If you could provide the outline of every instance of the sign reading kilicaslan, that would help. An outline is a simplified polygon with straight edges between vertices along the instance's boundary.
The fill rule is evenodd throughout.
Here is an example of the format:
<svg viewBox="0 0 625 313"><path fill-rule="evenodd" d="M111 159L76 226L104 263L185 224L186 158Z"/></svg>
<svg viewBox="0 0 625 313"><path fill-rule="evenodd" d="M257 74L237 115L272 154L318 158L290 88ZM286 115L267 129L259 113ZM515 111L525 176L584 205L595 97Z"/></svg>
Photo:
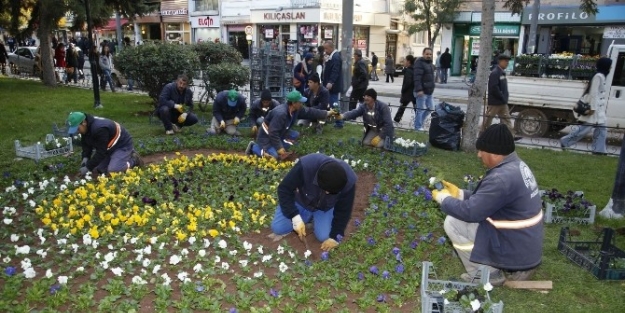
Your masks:
<svg viewBox="0 0 625 313"><path fill-rule="evenodd" d="M493 35L496 36L518 36L520 32L520 27L517 25L494 25L493 31ZM469 31L469 35L480 35L481 33L481 26L479 25L473 25L475 26L471 26Z"/></svg>

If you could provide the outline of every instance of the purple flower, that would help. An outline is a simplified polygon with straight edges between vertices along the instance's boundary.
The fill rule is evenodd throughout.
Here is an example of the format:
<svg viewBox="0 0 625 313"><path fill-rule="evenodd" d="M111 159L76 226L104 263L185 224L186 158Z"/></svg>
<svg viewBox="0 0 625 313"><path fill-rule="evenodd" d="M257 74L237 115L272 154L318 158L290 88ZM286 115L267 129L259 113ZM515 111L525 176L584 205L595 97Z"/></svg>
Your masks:
<svg viewBox="0 0 625 313"><path fill-rule="evenodd" d="M362 280L360 281L364 280L364 274L361 272L359 272L358 275L358 280Z"/></svg>
<svg viewBox="0 0 625 313"><path fill-rule="evenodd" d="M397 191L401 191L402 189L402 187L398 184L396 185L395 186L395 190Z"/></svg>
<svg viewBox="0 0 625 313"><path fill-rule="evenodd" d="M182 190L184 193L187 193L189 189L188 186L185 185Z"/></svg>
<svg viewBox="0 0 625 313"><path fill-rule="evenodd" d="M338 243L342 242L342 241L344 237L340 234L338 234L336 238L337 238L337 242L340 242Z"/></svg>
<svg viewBox="0 0 625 313"><path fill-rule="evenodd" d="M385 195L382 195L381 199L383 200L381 201L387 202L391 199L390 198L388 194L384 194Z"/></svg>
<svg viewBox="0 0 625 313"><path fill-rule="evenodd" d="M321 253L321 258L323 261L327 261L329 258L329 252L325 251Z"/></svg>
<svg viewBox="0 0 625 313"><path fill-rule="evenodd" d="M279 297L279 292L276 290L272 288L271 288L269 292L270 295L275 298Z"/></svg>
<svg viewBox="0 0 625 313"><path fill-rule="evenodd" d="M59 284L55 284L50 287L50 293L54 295L55 294L61 289L61 285Z"/></svg>
<svg viewBox="0 0 625 313"><path fill-rule="evenodd" d="M5 271L4 271L7 276L12 276L16 274L16 270L15 267L10 266L6 268Z"/></svg>
<svg viewBox="0 0 625 313"><path fill-rule="evenodd" d="M386 230L384 233L386 237L390 237L391 235L391 231L390 230Z"/></svg>
<svg viewBox="0 0 625 313"><path fill-rule="evenodd" d="M198 285L197 283L195 289L197 292L201 292L205 290L205 287L202 285L198 283Z"/></svg>
<svg viewBox="0 0 625 313"><path fill-rule="evenodd" d="M398 255L400 253L400 249L398 247L394 247L392 250L392 252L394 255Z"/></svg>
<svg viewBox="0 0 625 313"><path fill-rule="evenodd" d="M4 178L9 178L11 176L10 172L6 171L3 173Z"/></svg>
<svg viewBox="0 0 625 313"><path fill-rule="evenodd" d="M312 264L312 262L311 261L307 259L307 260L304 261L304 262L306 266L311 266Z"/></svg>
<svg viewBox="0 0 625 313"><path fill-rule="evenodd" d="M438 240L438 244L443 245L441 244L445 244L446 240L446 238L444 237L440 237Z"/></svg>
<svg viewBox="0 0 625 313"><path fill-rule="evenodd" d="M370 245L375 245L376 242L375 241L372 237L370 237L367 239L367 243Z"/></svg>
<svg viewBox="0 0 625 313"><path fill-rule="evenodd" d="M376 300L378 301L376 302L385 302L385 296L383 294L379 294L381 295L378 295Z"/></svg>
<svg viewBox="0 0 625 313"><path fill-rule="evenodd" d="M373 274L377 275L379 274L379 270L378 270L377 266L371 266L369 269L369 271Z"/></svg>
<svg viewBox="0 0 625 313"><path fill-rule="evenodd" d="M391 274L387 271L383 271L382 276L384 279L388 279L390 275Z"/></svg>
<svg viewBox="0 0 625 313"><path fill-rule="evenodd" d="M237 313L239 312L235 309L237 308L230 308L229 313Z"/></svg>
<svg viewBox="0 0 625 313"><path fill-rule="evenodd" d="M415 196L419 196L420 195L420 191L418 190L417 190L413 192L414 197Z"/></svg>
<svg viewBox="0 0 625 313"><path fill-rule="evenodd" d="M412 241L411 245L410 245L412 249L416 249L416 248L418 245L418 241L414 240L415 241Z"/></svg>
<svg viewBox="0 0 625 313"><path fill-rule="evenodd" d="M402 262L401 256L402 255L398 253L395 257L398 262Z"/></svg>
<svg viewBox="0 0 625 313"><path fill-rule="evenodd" d="M378 210L378 206L376 204L372 204L371 207L373 209L376 211Z"/></svg>
<svg viewBox="0 0 625 313"><path fill-rule="evenodd" d="M395 269L397 273L401 273L400 274L404 272L404 265L402 264L398 264L400 265L397 265Z"/></svg>
<svg viewBox="0 0 625 313"><path fill-rule="evenodd" d="M431 201L433 199L432 196L432 195L430 191L426 191L424 194L425 198L427 201Z"/></svg>
<svg viewBox="0 0 625 313"><path fill-rule="evenodd" d="M361 225L361 221L359 219L355 219L354 221L354 225L357 227L360 227Z"/></svg>

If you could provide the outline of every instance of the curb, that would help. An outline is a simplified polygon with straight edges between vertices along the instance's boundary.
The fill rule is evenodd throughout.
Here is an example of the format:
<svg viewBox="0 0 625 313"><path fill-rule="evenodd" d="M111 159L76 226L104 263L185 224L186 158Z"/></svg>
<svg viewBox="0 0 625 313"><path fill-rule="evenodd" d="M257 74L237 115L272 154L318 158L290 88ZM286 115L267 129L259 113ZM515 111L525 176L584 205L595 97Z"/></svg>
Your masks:
<svg viewBox="0 0 625 313"><path fill-rule="evenodd" d="M442 102L444 101L445 102L461 104L468 104L468 98L469 97L465 98L446 96L438 96L434 95L434 98ZM387 97L400 98L400 93L383 92L378 92L378 96Z"/></svg>

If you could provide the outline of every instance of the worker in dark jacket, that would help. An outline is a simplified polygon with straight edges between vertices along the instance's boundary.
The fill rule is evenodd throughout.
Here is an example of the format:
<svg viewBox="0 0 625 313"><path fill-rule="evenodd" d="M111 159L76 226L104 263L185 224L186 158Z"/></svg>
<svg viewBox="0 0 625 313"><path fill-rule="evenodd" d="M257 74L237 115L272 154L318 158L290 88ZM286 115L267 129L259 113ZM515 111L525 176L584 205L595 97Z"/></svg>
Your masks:
<svg viewBox="0 0 625 313"><path fill-rule="evenodd" d="M74 43L70 43L66 52L66 72L65 83L67 84L73 79L75 84L77 83L78 71L78 53Z"/></svg>
<svg viewBox="0 0 625 313"><path fill-rule="evenodd" d="M425 48L423 51L423 55L421 58L417 59L414 65L414 95L416 99L417 109L415 119L415 129L419 131L424 131L423 124L433 109L434 109L432 96L435 87L433 66L432 63L432 58L433 54L431 48Z"/></svg>
<svg viewBox="0 0 625 313"><path fill-rule="evenodd" d="M198 118L192 112L185 112L184 105L188 106L189 110L193 110L193 93L188 87L189 78L185 75L180 75L175 82L170 83L166 85L161 92L159 98L159 106L157 110L158 117L162 120L167 135L171 135L175 132L180 132L183 126L192 126L198 122Z"/></svg>
<svg viewBox="0 0 625 313"><path fill-rule="evenodd" d="M514 135L514 130L512 126L510 112L508 106L508 100L509 96L507 80L505 70L507 67L511 56L509 56L502 54L498 58L498 62L489 75L488 90L488 100L486 114L483 126L483 130L490 126L494 117L496 116L500 119L501 123L505 124ZM520 137L515 137L515 141L521 139Z"/></svg>
<svg viewBox="0 0 625 313"><path fill-rule="evenodd" d="M317 153L301 157L281 182L278 187L278 205L270 227L275 235L286 235L294 230L302 240L306 235L305 223L313 221L315 237L321 242L321 250L328 251L338 246L345 233L345 229L351 217L355 196L357 176L348 164L341 160Z"/></svg>
<svg viewBox="0 0 625 313"><path fill-rule="evenodd" d="M412 102L415 110L416 110L416 100L413 93L414 87L414 69L413 69L415 58L411 55L406 55L404 62L404 71L403 75L404 79L402 85L400 99L400 107L395 115L394 120L397 124L402 120L405 109L408 104Z"/></svg>
<svg viewBox="0 0 625 313"><path fill-rule="evenodd" d="M329 97L330 99L329 91L325 87L321 85L319 76L317 73L313 73L309 78L307 91L304 95L308 100L305 106L311 108L328 111L331 107L330 108ZM323 130L323 126L325 125L325 120L314 120L300 119L297 121L297 125L314 126L316 134L322 134Z"/></svg>
<svg viewBox="0 0 625 313"><path fill-rule="evenodd" d="M324 50L326 54L326 60L324 66L322 79L323 83L330 94L330 102L332 106L335 103L339 104L339 96L342 91L343 93L342 78L342 62L339 50L336 50L333 41L329 40L324 43ZM343 121L336 121L335 126L337 128L343 128ZM341 112L345 112L349 109L341 107Z"/></svg>
<svg viewBox="0 0 625 313"><path fill-rule="evenodd" d="M373 89L365 90L364 103L360 104L355 110L350 111L338 116L338 119L345 120L351 120L361 116L365 127L365 132L362 144L380 148L384 147L384 143L386 139L393 140L394 132L394 127L389 106L387 104L377 100L377 92Z"/></svg>
<svg viewBox="0 0 625 313"><path fill-rule="evenodd" d="M212 134L218 134L225 130L228 135L236 136L240 136L240 132L237 130L237 126L244 117L247 108L246 99L243 95L239 94L236 90L232 89L227 91L225 90L218 93L213 104L213 116L210 129L207 131Z"/></svg>
<svg viewBox="0 0 625 313"><path fill-rule="evenodd" d="M276 100L272 99L272 95L270 90L266 89L261 92L261 98L256 100L250 105L250 110L249 117L252 124L252 134L254 137L257 133L258 129L264 121L264 117L272 110L281 104Z"/></svg>
<svg viewBox="0 0 625 313"><path fill-rule="evenodd" d="M81 134L82 154L82 160L80 170L82 176L92 171L94 177L100 174L109 174L115 172L122 172L136 166L142 166L143 162L138 154L134 150L132 138L128 132L118 123L108 119L97 117L80 112L71 112L67 118L68 132L71 136L77 133Z"/></svg>
<svg viewBox="0 0 625 313"><path fill-rule="evenodd" d="M362 51L357 49L354 52L354 64L352 72L352 91L350 97L349 111L355 109L357 104L363 102L364 98L364 93L368 86L368 82L369 80L367 67L362 57Z"/></svg>
<svg viewBox="0 0 625 313"><path fill-rule="evenodd" d="M469 282L475 276L480 265L488 265L490 272L490 281L492 285L501 285L507 280L529 280L535 269L541 263L544 234L542 204L537 182L531 170L519 157L515 152L515 145L513 135L504 124L495 124L486 129L475 142L479 157L488 170L474 191L462 190L450 183L442 182L445 187L442 191L434 190L433 197L441 206L441 210L448 215L444 223L444 228L459 256L467 272L460 277Z"/></svg>
<svg viewBox="0 0 625 313"><path fill-rule="evenodd" d="M282 159L286 154L288 149L299 136L298 132L291 129L299 117L312 120L321 120L333 115L332 111L319 110L312 108L307 108L302 105L308 100L297 91L293 91L286 95L287 103L277 107L266 116L257 136L256 142L250 141L246 150L247 155L255 155L261 157L271 157Z"/></svg>
<svg viewBox="0 0 625 313"><path fill-rule="evenodd" d="M449 51L449 48L446 48L445 52L440 56L441 77L441 78L440 82L443 84L447 84L448 73L451 67L452 61L452 57Z"/></svg>

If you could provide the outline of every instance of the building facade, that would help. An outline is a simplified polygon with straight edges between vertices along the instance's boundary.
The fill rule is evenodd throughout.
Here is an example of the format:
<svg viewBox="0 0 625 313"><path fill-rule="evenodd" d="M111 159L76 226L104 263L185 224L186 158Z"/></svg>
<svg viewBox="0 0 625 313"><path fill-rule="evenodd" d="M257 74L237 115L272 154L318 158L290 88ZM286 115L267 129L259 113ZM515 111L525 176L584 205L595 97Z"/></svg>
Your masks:
<svg viewBox="0 0 625 313"><path fill-rule="evenodd" d="M189 20L191 27L191 42L194 43L206 41L221 41L221 27L219 9L219 0L196 0L194 1L188 1Z"/></svg>

